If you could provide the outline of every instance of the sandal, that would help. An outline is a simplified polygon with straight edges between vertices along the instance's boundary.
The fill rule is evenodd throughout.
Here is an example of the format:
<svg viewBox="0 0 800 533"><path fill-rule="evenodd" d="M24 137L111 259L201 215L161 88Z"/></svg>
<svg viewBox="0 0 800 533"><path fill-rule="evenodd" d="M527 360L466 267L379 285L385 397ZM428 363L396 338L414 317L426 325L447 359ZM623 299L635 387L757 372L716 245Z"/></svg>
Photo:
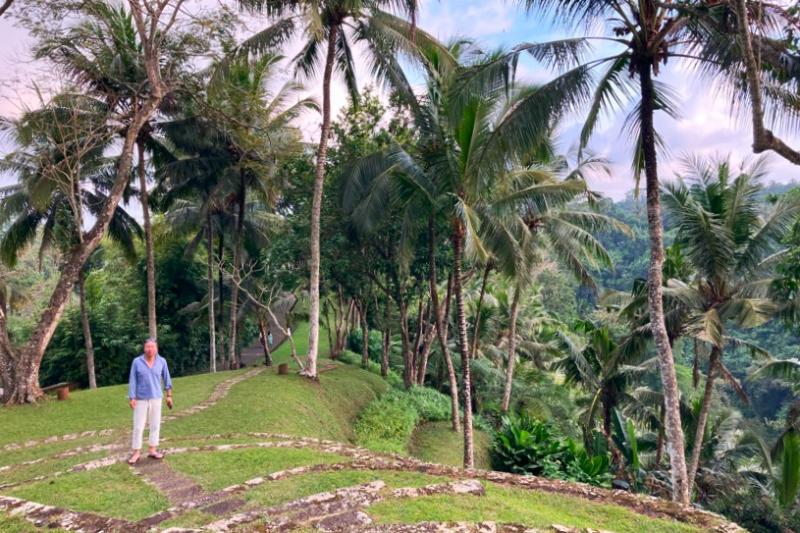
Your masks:
<svg viewBox="0 0 800 533"><path fill-rule="evenodd" d="M132 454L131 458L128 459L127 462L130 466L136 465L141 457L140 453L139 455L138 453L135 459L132 458L134 457Z"/></svg>
<svg viewBox="0 0 800 533"><path fill-rule="evenodd" d="M162 460L166 454L157 452L151 452L153 453L148 453L148 457L154 459L158 460Z"/></svg>

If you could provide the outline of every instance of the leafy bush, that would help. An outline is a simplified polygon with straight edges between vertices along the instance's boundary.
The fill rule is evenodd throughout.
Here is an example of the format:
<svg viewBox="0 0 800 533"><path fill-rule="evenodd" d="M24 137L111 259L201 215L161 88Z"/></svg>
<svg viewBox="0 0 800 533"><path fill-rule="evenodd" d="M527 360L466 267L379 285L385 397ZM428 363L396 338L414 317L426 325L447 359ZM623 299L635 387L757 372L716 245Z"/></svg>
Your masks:
<svg viewBox="0 0 800 533"><path fill-rule="evenodd" d="M450 420L451 408L449 397L431 388L415 386L406 393L422 420L430 422L442 421L446 421Z"/></svg>
<svg viewBox="0 0 800 533"><path fill-rule="evenodd" d="M407 444L420 418L412 400L407 393L392 390L371 403L362 411L354 427L357 444L375 450L384 452L407 453Z"/></svg>
<svg viewBox="0 0 800 533"><path fill-rule="evenodd" d="M370 361L380 364L382 358L383 348L383 341L382 332L375 330L370 330L368 334L368 353ZM359 355L359 363L362 350L362 345L363 335L361 329L355 329L348 334L347 345L348 349Z"/></svg>
<svg viewBox="0 0 800 533"><path fill-rule="evenodd" d="M610 458L607 454L599 455L601 454L592 455L569 438L567 441L562 463L564 466L565 479L576 481L599 486L609 486L613 476L610 471Z"/></svg>
<svg viewBox="0 0 800 533"><path fill-rule="evenodd" d="M609 471L610 463L608 455L590 455L587 451L570 439L564 439L555 433L551 425L541 421L523 416L515 419L504 418L502 426L494 435L494 440L490 452L492 468L499 471L577 481L600 486L608 486L612 477Z"/></svg>
<svg viewBox="0 0 800 533"><path fill-rule="evenodd" d="M407 453L407 445L416 426L420 422L446 421L450 419L450 401L448 397L432 389L424 387L414 387L409 390L392 390L367 406L360 415L355 425L356 442L360 445L379 451L401 453ZM400 387L402 387L402 380L394 373L389 374L398 378Z"/></svg>
<svg viewBox="0 0 800 533"><path fill-rule="evenodd" d="M514 419L505 418L501 429L495 433L493 445L490 451L492 469L520 474L529 474L550 477L556 477L560 469L560 457L563 452L563 446L559 439L554 435L550 426L543 422L525 417Z"/></svg>

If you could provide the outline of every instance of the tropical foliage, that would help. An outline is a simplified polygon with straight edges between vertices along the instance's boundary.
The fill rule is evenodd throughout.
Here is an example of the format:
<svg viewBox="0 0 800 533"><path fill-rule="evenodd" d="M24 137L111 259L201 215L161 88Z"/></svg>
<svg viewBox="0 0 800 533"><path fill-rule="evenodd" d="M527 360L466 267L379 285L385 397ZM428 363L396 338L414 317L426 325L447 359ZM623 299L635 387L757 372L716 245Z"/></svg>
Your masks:
<svg viewBox="0 0 800 533"><path fill-rule="evenodd" d="M796 125L798 113L796 12L757 2L556 1L519 1L522 12L553 19L567 29L566 39L491 51L469 37L444 43L417 26L418 1L245 1L192 17L181 0L131 1L109 6L107 2L56 2L19 19L31 32L34 56L52 68L58 81L0 124L5 143L0 169L12 181L0 189L0 398L10 404L40 402L43 386L66 381L94 387L122 382L143 337L156 336L176 375L227 370L290 356L299 374L318 382L322 357L362 367L392 386L359 414L353 433L358 444L384 451L409 454L414 433L425 423L448 425L463 442L463 466L475 467L476 443L490 438L492 468L657 495L718 510L755 530L798 530L800 482L799 384L800 191L793 185L766 185L772 176L763 156L737 164L727 157L684 156L673 180L658 169L668 150L656 117L679 118L677 94L658 78L666 69L701 79L751 105L756 151L772 149L793 163L800 160L763 122ZM598 175L621 180L619 165L588 149L603 117L623 113L635 191L617 203L591 188ZM527 84L516 72L524 55L549 72L543 83ZM577 146L562 147L559 134L579 120ZM365 58L371 86L356 78L358 58ZM338 115L334 95L347 93ZM240 39L255 22L262 29ZM285 57L299 40L299 53Z"/></svg>

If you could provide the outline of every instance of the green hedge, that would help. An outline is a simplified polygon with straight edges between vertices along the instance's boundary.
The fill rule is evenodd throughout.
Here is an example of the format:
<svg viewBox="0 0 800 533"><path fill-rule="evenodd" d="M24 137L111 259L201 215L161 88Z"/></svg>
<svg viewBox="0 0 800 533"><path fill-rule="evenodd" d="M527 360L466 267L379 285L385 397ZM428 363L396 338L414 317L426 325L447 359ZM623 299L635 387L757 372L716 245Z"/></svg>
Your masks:
<svg viewBox="0 0 800 533"><path fill-rule="evenodd" d="M450 403L448 397L432 389L424 387L414 387L408 391L392 390L369 404L361 413L354 427L357 444L380 452L408 453L408 444L417 423L450 420Z"/></svg>

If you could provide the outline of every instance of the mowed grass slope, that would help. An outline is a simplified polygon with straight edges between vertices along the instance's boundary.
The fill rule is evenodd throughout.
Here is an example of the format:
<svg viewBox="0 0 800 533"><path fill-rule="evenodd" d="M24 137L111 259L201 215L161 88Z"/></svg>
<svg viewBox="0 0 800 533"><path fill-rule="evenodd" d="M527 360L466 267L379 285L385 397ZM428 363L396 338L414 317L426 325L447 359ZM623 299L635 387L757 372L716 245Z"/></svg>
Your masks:
<svg viewBox="0 0 800 533"><path fill-rule="evenodd" d="M378 376L355 367L344 365L333 371L322 372L318 383L312 382L294 373L287 375L278 375L275 369L268 369L258 375L235 386L227 397L212 407L198 414L177 420L165 426L161 433L166 437L193 435L260 432L312 437L343 441L352 441L352 425L359 411L387 388L387 384Z"/></svg>
<svg viewBox="0 0 800 533"><path fill-rule="evenodd" d="M420 425L415 430L409 447L411 455L424 461L429 462L454 466L461 466L463 462L463 453L464 447L463 434L452 431L450 422L433 422ZM489 454L489 449L491 445L491 435L475 428L474 435L474 454L475 467L479 469L491 469Z"/></svg>
<svg viewBox="0 0 800 533"><path fill-rule="evenodd" d="M118 385L89 390L72 391L68 401L57 401L50 395L35 405L4 407L0 409L0 446L11 443L18 443L91 430L115 429L128 426L131 422L131 411L127 400L128 390L127 385ZM230 371L177 378L173 380L176 412L194 405L208 398L217 384L247 370Z"/></svg>
<svg viewBox="0 0 800 533"><path fill-rule="evenodd" d="M319 384L292 373L280 377L273 367L234 386L225 398L205 411L163 424L164 446L269 441L269 437L247 435L251 433L270 433L353 442L353 426L361 410L390 387L381 377L357 367L336 363L334 369L321 373ZM688 533L700 530L686 524L649 518L617 505L592 502L568 496L486 484L486 497L448 495L407 499L390 499L365 509L379 523L432 520L476 522L490 520L519 523L545 530L554 524L622 532ZM60 507L131 520L137 520L168 509L166 498L123 463L100 469L71 473L2 490L3 494ZM131 412L124 401L124 387L109 387L101 390L74 394L70 401L0 410L0 424L15 424L13 436L3 435L3 442L14 442L105 427L128 427ZM173 470L193 478L209 492L294 466L349 462L349 458L311 449L277 448L252 448L235 450L200 452L168 455L166 462ZM247 509L260 509L306 496L380 479L390 487L418 486L447 480L415 472L354 471L346 469L332 472L312 472L259 485L243 493ZM428 461L458 465L461 460L461 435L453 433L446 422L420 425L408 446L412 454ZM176 379L176 394L182 407L204 400L221 380L234 375L230 372ZM4 473L21 480L27 474L51 473L72 463L97 457L94 453L78 457L12 469ZM174 518L161 526L201 526L219 518L199 510ZM26 522L0 514L0 531L27 533L36 530ZM478 465L487 468L489 435L477 433ZM39 450L44 457L69 443L56 443L23 450L27 457ZM73 442L86 444L85 438Z"/></svg>

